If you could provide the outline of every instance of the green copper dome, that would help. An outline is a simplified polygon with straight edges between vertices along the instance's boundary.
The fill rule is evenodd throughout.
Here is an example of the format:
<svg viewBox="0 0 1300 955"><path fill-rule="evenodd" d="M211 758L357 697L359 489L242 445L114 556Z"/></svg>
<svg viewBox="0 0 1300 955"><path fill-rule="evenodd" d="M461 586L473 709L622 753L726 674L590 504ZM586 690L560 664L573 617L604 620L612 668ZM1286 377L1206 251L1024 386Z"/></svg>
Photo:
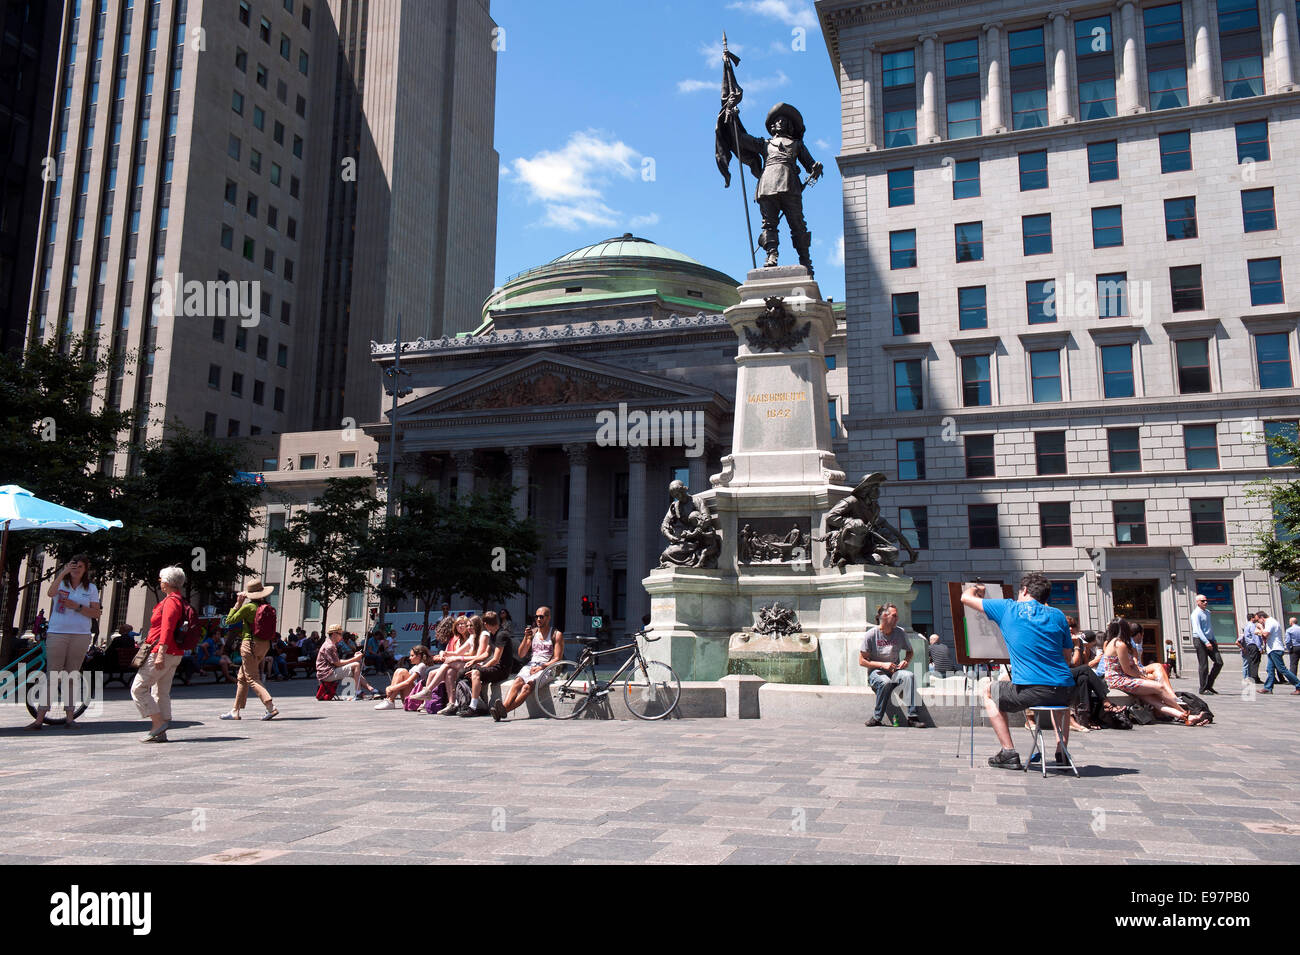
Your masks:
<svg viewBox="0 0 1300 955"><path fill-rule="evenodd" d="M702 266L700 262L680 252L657 244L647 239L635 236L631 233L625 233L621 236L609 239L571 251L552 260L551 264L609 257L613 258L628 257L651 258Z"/></svg>

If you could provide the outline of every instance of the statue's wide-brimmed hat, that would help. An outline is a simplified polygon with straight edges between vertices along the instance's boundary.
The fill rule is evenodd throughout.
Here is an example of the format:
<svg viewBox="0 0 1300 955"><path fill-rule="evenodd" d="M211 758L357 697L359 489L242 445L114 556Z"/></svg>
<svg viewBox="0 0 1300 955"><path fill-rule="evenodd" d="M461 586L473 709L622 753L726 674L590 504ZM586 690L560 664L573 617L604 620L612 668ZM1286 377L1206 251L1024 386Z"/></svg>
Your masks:
<svg viewBox="0 0 1300 955"><path fill-rule="evenodd" d="M805 132L805 126L801 115L796 108L788 104L781 102L772 107L767 116L765 123L766 128L771 134L776 119L781 116L785 116L792 124L794 128L793 134L794 138L802 139Z"/></svg>
<svg viewBox="0 0 1300 955"><path fill-rule="evenodd" d="M858 496L869 491L878 490L879 486L886 480L886 475L882 472L872 472L864 477L854 489L854 495Z"/></svg>

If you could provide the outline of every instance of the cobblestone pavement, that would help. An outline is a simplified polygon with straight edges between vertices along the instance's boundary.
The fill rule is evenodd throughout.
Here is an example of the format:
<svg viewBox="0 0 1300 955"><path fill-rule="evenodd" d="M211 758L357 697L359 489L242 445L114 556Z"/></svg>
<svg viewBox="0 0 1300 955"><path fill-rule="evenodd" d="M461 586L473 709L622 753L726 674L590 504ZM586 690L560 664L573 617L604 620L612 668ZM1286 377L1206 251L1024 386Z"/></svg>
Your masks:
<svg viewBox="0 0 1300 955"><path fill-rule="evenodd" d="M1230 680L1220 678L1223 695L1209 698L1217 719L1208 729L1163 725L1074 736L1071 746L1084 778L991 770L984 761L997 747L990 729L977 729L974 768L956 730L731 720L619 721L472 720L375 711L370 703L316 703L309 680L270 684L283 716L263 723L255 699L241 722L217 721L234 694L231 685L177 686L171 744L142 746L144 730L124 689L109 689L103 714L74 732L55 727L24 733L25 709L1 707L0 863L142 863L191 861L291 863L551 862L760 863L810 862L1181 863L1293 862L1299 857L1300 807L1293 799L1300 768L1296 744L1300 699L1281 686L1272 697L1244 697ZM1026 757L1028 733L1016 729L1015 740Z"/></svg>

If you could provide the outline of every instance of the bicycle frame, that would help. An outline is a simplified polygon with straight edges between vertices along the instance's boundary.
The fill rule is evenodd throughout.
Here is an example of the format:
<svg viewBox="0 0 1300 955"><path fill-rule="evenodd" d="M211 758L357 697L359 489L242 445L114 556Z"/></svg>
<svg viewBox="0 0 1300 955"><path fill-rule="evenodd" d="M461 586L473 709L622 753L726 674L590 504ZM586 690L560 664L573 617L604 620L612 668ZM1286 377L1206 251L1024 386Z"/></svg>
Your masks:
<svg viewBox="0 0 1300 955"><path fill-rule="evenodd" d="M585 646L582 654L576 664L570 683L586 668L590 668L592 688L591 694L605 690L614 685L623 674L634 664L640 664L644 670L645 662L635 637L644 635L644 631L635 633L632 644L597 651ZM623 651L629 649L634 650L632 654L606 682L599 681L596 670L596 661L601 656Z"/></svg>

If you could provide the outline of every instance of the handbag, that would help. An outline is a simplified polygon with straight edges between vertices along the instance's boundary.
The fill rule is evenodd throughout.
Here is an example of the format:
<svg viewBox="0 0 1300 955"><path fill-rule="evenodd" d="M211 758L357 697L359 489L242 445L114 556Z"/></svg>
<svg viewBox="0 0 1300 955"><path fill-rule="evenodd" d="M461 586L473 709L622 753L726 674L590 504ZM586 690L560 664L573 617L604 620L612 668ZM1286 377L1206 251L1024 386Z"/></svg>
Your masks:
<svg viewBox="0 0 1300 955"><path fill-rule="evenodd" d="M132 659L131 664L134 668L138 669L142 667L153 651L153 649L148 643L142 643Z"/></svg>

